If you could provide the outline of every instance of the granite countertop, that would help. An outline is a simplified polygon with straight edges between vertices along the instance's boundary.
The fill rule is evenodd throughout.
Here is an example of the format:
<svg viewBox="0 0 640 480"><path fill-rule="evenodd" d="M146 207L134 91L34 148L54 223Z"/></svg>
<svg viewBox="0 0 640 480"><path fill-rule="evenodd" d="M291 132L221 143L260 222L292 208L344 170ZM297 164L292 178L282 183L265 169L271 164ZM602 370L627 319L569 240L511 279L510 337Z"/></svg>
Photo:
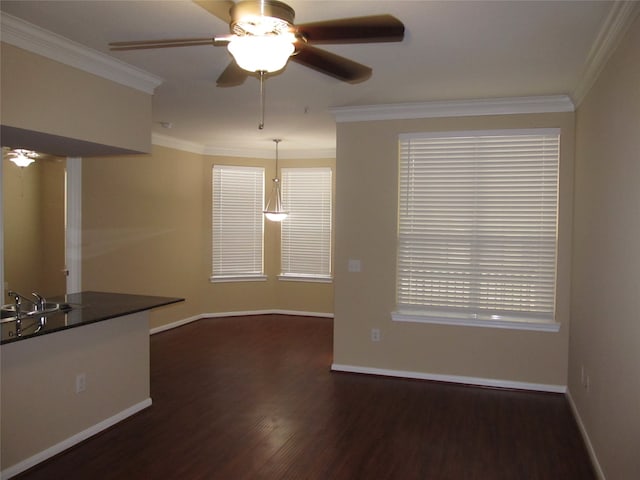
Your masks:
<svg viewBox="0 0 640 480"><path fill-rule="evenodd" d="M40 317L29 317L21 320L21 334L16 336L16 320L2 323L0 344L4 344L28 339L68 329L82 326L167 305L185 301L181 298L87 291L57 297L47 298L48 302L67 303L72 309L68 311L62 311L46 315L43 322Z"/></svg>

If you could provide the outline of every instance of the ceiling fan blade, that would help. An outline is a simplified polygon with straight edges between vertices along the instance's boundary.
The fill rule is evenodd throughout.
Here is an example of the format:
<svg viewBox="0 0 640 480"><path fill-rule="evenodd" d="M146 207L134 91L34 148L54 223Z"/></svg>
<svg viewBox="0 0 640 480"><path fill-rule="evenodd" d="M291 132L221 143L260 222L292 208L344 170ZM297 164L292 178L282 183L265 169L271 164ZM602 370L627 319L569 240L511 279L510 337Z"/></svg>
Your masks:
<svg viewBox="0 0 640 480"><path fill-rule="evenodd" d="M405 27L401 21L390 15L376 15L371 16L348 18L297 25L298 32L304 36L309 43L318 44L359 43L398 42L403 40Z"/></svg>
<svg viewBox="0 0 640 480"><path fill-rule="evenodd" d="M117 51L143 49L162 48L205 45L211 45L215 44L215 38L189 38L187 39L177 39L155 40L134 41L114 42L109 43L110 50Z"/></svg>
<svg viewBox="0 0 640 480"><path fill-rule="evenodd" d="M371 68L346 58L318 48L308 45L303 45L299 51L294 55L289 58L293 61L308 67L320 72L351 84L359 83L365 81L371 76L372 72Z"/></svg>
<svg viewBox="0 0 640 480"><path fill-rule="evenodd" d="M195 3L215 16L222 20L226 23L230 23L231 21L230 9L234 6L234 2L225 0L193 0L194 4Z"/></svg>
<svg viewBox="0 0 640 480"><path fill-rule="evenodd" d="M239 67L233 60L226 68L218 78L215 84L219 87L229 87L238 86L244 83L244 82L248 76L247 72Z"/></svg>

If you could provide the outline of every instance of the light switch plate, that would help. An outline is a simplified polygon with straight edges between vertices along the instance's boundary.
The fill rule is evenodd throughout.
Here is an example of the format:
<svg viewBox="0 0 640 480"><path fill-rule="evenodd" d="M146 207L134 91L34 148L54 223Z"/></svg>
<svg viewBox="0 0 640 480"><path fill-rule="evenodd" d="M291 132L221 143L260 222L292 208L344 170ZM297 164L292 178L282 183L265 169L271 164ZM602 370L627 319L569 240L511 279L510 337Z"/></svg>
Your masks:
<svg viewBox="0 0 640 480"><path fill-rule="evenodd" d="M351 272L360 272L361 270L361 261L358 259L349 259L348 264L348 271Z"/></svg>

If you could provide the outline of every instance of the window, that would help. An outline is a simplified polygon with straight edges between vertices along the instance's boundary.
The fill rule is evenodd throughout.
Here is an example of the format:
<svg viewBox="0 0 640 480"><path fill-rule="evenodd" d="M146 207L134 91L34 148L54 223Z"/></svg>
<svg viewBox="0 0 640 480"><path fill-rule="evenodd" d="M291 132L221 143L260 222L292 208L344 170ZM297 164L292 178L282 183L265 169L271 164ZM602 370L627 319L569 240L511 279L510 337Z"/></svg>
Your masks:
<svg viewBox="0 0 640 480"><path fill-rule="evenodd" d="M290 214L281 224L281 279L296 279L322 281L329 281L331 277L332 200L332 172L330 168L282 168L282 188L283 204Z"/></svg>
<svg viewBox="0 0 640 480"><path fill-rule="evenodd" d="M464 132L401 135L400 139L399 216L397 271L397 311L392 315L395 320L416 321L548 330L558 330L554 323L555 297L557 209L559 154L559 129L537 129L528 131Z"/></svg>
<svg viewBox="0 0 640 480"><path fill-rule="evenodd" d="M212 200L212 281L257 280L263 280L263 234L264 168L215 165L213 169Z"/></svg>

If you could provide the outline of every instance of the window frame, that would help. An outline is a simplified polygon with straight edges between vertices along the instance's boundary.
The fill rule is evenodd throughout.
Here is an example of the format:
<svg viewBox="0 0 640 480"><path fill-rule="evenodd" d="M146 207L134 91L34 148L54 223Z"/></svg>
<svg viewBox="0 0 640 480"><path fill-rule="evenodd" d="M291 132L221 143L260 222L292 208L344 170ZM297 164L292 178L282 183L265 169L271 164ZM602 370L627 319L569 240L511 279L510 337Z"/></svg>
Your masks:
<svg viewBox="0 0 640 480"><path fill-rule="evenodd" d="M265 169L262 167L214 164L212 170L211 185L212 189L211 206L211 255L212 253L210 283L258 281L266 281L267 277L265 273L265 259L264 236L265 231L263 210L264 206L265 182ZM248 192L253 191L253 203L254 211L248 216L252 218L251 227L247 225L241 233L240 238L252 232L253 245L260 245L259 249L254 249L252 258L246 264L260 265L260 271L242 271L222 273L216 273L217 257L218 244L217 237L218 233L216 216L217 212L216 205L216 200L218 193L216 189L216 172L226 172L231 173L238 173L243 172L247 174L253 172L253 182L248 185ZM237 244L238 235L234 235L231 244ZM240 208L240 204L236 203L228 208ZM231 187L233 191L237 191L237 186ZM261 225L257 229L255 225Z"/></svg>
<svg viewBox="0 0 640 480"><path fill-rule="evenodd" d="M402 140L416 138L483 137L487 136L532 135L556 135L558 154L556 170L556 186L554 264L553 279L553 309L552 318L541 318L535 314L527 315L493 315L489 309L485 312L479 311L465 313L442 310L424 305L409 306L398 301L400 285L399 259L396 268L396 309L391 314L393 321L430 323L450 325L473 326L529 330L557 332L560 328L560 324L556 322L557 306L559 232L560 228L558 220L561 208L559 198L560 183L561 133L560 128L534 128L530 129L485 130L469 131L433 132L422 133L400 134L399 139L399 169L402 165L401 150ZM402 189L401 182L401 172L399 172L398 232L400 236L401 218L400 214ZM400 237L398 237L398 259L400 254Z"/></svg>
<svg viewBox="0 0 640 480"><path fill-rule="evenodd" d="M332 168L328 166L318 167L285 167L281 169L281 179L282 198L285 209L289 211L289 215L281 224L280 255L280 272L278 279L284 281L293 281L323 283L331 283L333 279L333 183L334 173ZM324 190L319 192L324 202L328 202L328 209L321 208L318 212L318 207L301 205L306 214L320 215L322 223L320 227L325 235L319 247L325 252L320 256L324 259L320 271L312 272L308 271L304 272L284 271L286 263L285 258L288 252L287 241L289 235L287 230L293 225L296 218L296 207L292 202L288 185L290 181L296 185L300 185L301 178L288 180L288 174L304 173L317 172L323 176L324 180L328 180L328 192ZM306 189L301 192L297 190L296 194L310 191ZM300 263L305 264L305 259L298 259ZM307 201L310 199L301 199ZM300 248L301 244L296 246Z"/></svg>

